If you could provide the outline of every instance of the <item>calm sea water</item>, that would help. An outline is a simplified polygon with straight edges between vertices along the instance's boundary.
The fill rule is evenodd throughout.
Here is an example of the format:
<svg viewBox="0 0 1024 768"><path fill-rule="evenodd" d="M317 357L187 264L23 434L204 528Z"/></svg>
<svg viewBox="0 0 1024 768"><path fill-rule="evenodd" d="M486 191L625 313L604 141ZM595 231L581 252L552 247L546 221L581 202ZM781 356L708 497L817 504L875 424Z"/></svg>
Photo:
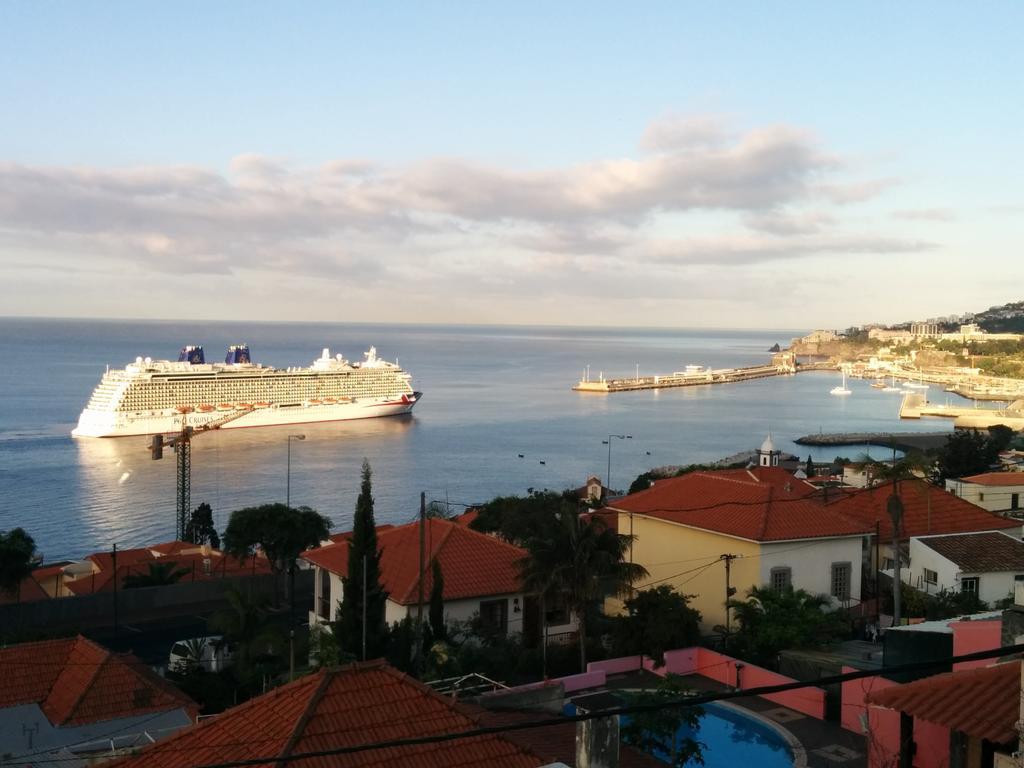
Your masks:
<svg viewBox="0 0 1024 768"><path fill-rule="evenodd" d="M422 490L429 500L449 501L456 507L534 488L560 489L582 485L589 474L606 475L609 433L634 436L612 442L612 486L625 488L637 474L653 466L710 461L759 446L769 428L781 449L808 455L790 440L815 431L934 431L952 428L942 421L898 422L899 396L871 389L866 381L851 380L852 397L829 396L838 374L814 373L735 384L601 396L570 391L588 363L593 376L668 373L690 363L722 367L765 362L768 347L805 331L621 330L569 328L88 321L0 319L0 529L25 526L49 561L118 545L124 547L173 538L176 487L173 454L152 462L145 437L79 441L68 435L106 366L121 367L139 355L172 359L184 343L203 343L209 359L218 359L230 343L249 342L255 361L278 366L308 365L325 345L355 360L372 344L385 359L398 359L425 395L412 416L305 426L210 432L193 442L192 503L209 502L222 529L232 509L285 498L287 435L301 432L307 439L291 443L291 502L316 508L344 530L351 522L363 456L372 463L378 522L402 523L414 519ZM816 454L816 458L833 458L833 450Z"/></svg>

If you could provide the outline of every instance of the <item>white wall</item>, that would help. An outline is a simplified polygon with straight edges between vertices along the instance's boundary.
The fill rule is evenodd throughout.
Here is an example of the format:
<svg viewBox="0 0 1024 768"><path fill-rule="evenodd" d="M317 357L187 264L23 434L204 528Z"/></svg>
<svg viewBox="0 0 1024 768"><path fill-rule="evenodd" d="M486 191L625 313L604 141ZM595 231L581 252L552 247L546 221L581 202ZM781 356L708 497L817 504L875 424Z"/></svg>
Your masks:
<svg viewBox="0 0 1024 768"><path fill-rule="evenodd" d="M946 480L946 489L964 500L990 511L995 512L1009 511L1012 506L1012 494L1018 494L1018 509L1024 510L1024 476L1019 485L1007 486L989 486L952 479Z"/></svg>
<svg viewBox="0 0 1024 768"><path fill-rule="evenodd" d="M449 601L445 604L445 617L446 623L467 621L475 614L479 612L481 602L501 599L507 600L507 610L508 630L510 634L522 633L523 627L523 620L525 609L525 595L516 594L489 596L461 600ZM385 617L388 624L396 623L408 616L415 619L418 613L416 605L401 605L389 599L386 602ZM338 603L343 598L343 584L340 576L330 573L330 603L332 614L331 619L335 619ZM316 613L320 597L322 569L317 565L314 570L314 608L309 614L310 625L327 623ZM568 625L549 627L549 634L572 631L576 628L573 623ZM424 617L429 614L429 606L424 604Z"/></svg>
<svg viewBox="0 0 1024 768"><path fill-rule="evenodd" d="M862 537L854 537L761 544L760 573L761 584L769 584L771 568L788 566L791 570L793 589L803 589L813 594L831 594L832 563L850 562L851 568L850 595L854 601L859 601L861 596L862 553ZM746 585L737 585L742 593Z"/></svg>
<svg viewBox="0 0 1024 768"><path fill-rule="evenodd" d="M920 590L933 594L942 590L951 591L960 591L959 577L959 569L957 565L926 545L919 539L915 537L910 540L909 547L910 565L901 562L901 580ZM937 574L937 584L927 584L924 579L924 569L934 570Z"/></svg>
<svg viewBox="0 0 1024 768"><path fill-rule="evenodd" d="M916 538L910 539L910 551L911 565L908 570L911 577L903 579L920 590L934 593L944 588L948 591L961 592L961 580L965 577L977 577L979 581L979 598L991 606L994 602L1013 595L1015 586L1015 577L1019 572L988 572L984 573L962 572L957 564L949 560L925 545L927 537L922 541ZM923 572L925 568L936 571L938 575L937 585L925 584ZM1019 574L1024 575L1024 569Z"/></svg>

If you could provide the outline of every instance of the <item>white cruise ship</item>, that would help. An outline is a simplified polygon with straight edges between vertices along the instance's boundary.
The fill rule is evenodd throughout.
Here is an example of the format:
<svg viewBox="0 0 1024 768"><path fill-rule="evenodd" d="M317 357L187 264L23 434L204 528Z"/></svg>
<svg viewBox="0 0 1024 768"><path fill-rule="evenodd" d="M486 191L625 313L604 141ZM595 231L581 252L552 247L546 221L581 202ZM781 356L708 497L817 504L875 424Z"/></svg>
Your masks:
<svg viewBox="0 0 1024 768"><path fill-rule="evenodd" d="M223 429L309 423L396 415L410 412L422 394L411 389L410 376L397 364L381 360L372 346L362 362L349 363L341 354L332 357L328 349L310 367L278 369L252 363L247 345L230 346L224 365L207 363L201 346L185 346L176 361L138 358L122 370L106 370L71 435L78 437L111 437L168 433L181 430L183 421L194 428L217 420Z"/></svg>

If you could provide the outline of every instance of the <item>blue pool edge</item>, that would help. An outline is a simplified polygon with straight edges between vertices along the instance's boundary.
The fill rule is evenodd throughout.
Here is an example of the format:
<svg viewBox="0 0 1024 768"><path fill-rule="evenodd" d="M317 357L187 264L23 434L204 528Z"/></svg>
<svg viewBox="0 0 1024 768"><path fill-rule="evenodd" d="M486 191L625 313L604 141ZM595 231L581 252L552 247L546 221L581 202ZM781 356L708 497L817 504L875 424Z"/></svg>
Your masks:
<svg viewBox="0 0 1024 768"><path fill-rule="evenodd" d="M796 736L782 725L756 712L727 701L714 701L715 706L730 710L740 716L754 720L776 733L786 744L792 755L794 768L807 768L807 752L803 745Z"/></svg>

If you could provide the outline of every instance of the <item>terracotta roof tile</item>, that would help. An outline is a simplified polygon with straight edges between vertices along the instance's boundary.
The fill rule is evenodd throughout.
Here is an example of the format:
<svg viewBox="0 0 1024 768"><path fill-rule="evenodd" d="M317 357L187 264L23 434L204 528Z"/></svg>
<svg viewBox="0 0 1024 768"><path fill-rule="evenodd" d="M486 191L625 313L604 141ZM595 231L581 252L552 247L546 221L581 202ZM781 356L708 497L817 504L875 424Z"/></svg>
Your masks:
<svg viewBox="0 0 1024 768"><path fill-rule="evenodd" d="M194 702L132 657L114 654L83 637L27 643L0 650L0 708L36 702L53 725L77 725L182 708L194 713L199 709Z"/></svg>
<svg viewBox="0 0 1024 768"><path fill-rule="evenodd" d="M904 507L902 538L935 534L947 534L977 531L1004 530L1021 530L1021 523L994 514L924 481L915 479L900 481L900 497ZM835 507L846 515L860 520L874 528L877 520L882 540L892 539L892 524L886 506L893 489L894 482L890 481L845 497Z"/></svg>
<svg viewBox="0 0 1024 768"><path fill-rule="evenodd" d="M623 512L631 512L755 541L779 541L812 538L861 535L872 530L865 522L842 513L838 508L838 497L826 506L819 490L779 467L697 472L657 481L652 487L611 502L608 507Z"/></svg>
<svg viewBox="0 0 1024 768"><path fill-rule="evenodd" d="M418 682L379 661L331 670L322 670L183 731L111 766L122 768L184 768L210 762L250 759L265 756L282 756L374 742L452 733L476 728L480 724L460 707ZM400 765L409 768L449 768L490 765L531 768L546 762L523 746L496 734L452 741L291 761L287 765L299 768L322 768Z"/></svg>
<svg viewBox="0 0 1024 768"><path fill-rule="evenodd" d="M525 550L447 520L433 518L426 521L426 562L438 558L444 579L444 600L455 600L483 596L515 593L521 591L517 563L526 556ZM419 523L378 530L378 543L381 553L381 574L383 586L392 601L404 605L416 604L418 599L419 543ZM303 553L302 558L337 575L347 576L349 543L342 541ZM432 576L428 567L423 588L425 600L431 589Z"/></svg>
<svg viewBox="0 0 1024 768"><path fill-rule="evenodd" d="M918 541L959 566L962 571L969 573L981 573L1007 571L1018 571L1024 573L1024 542L1001 532L983 532L944 536L921 537Z"/></svg>
<svg viewBox="0 0 1024 768"><path fill-rule="evenodd" d="M990 472L961 478L962 482L966 482L988 486L1024 486L1024 473L1016 472Z"/></svg>
<svg viewBox="0 0 1024 768"><path fill-rule="evenodd" d="M876 692L867 697L868 703L901 711L919 718L999 744L1016 743L1018 734L1014 726L1020 717L1021 669L1019 660L992 666L943 674Z"/></svg>

